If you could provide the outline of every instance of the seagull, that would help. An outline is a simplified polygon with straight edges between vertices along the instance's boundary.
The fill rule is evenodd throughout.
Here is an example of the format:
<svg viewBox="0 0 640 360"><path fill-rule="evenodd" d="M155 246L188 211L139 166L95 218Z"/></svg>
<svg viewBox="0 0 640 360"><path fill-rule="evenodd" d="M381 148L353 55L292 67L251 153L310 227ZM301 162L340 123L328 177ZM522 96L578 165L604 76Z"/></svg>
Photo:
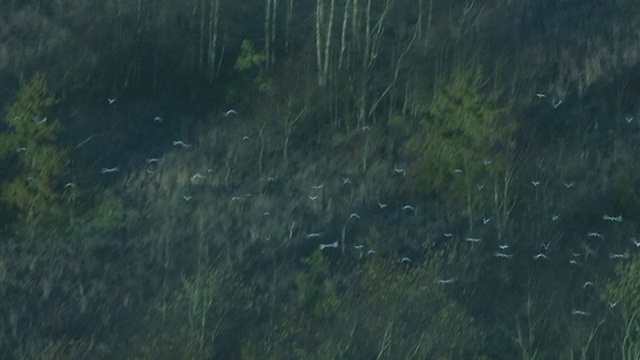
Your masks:
<svg viewBox="0 0 640 360"><path fill-rule="evenodd" d="M357 250L363 250L363 245L354 245L353 247Z"/></svg>
<svg viewBox="0 0 640 360"><path fill-rule="evenodd" d="M108 102L110 106L111 105L115 103L116 101L116 99L114 98L108 98Z"/></svg>
<svg viewBox="0 0 640 360"><path fill-rule="evenodd" d="M369 251L368 249L367 255L375 255L375 250L371 249Z"/></svg>
<svg viewBox="0 0 640 360"><path fill-rule="evenodd" d="M192 200L192 196L183 196L183 199L188 202L191 198Z"/></svg>
<svg viewBox="0 0 640 360"><path fill-rule="evenodd" d="M192 146L182 141L173 141L173 145L176 146L182 146L184 148L188 148Z"/></svg>
<svg viewBox="0 0 640 360"><path fill-rule="evenodd" d="M120 170L119 166L115 166L117 167L109 168L102 168L101 171L102 174L110 173L114 172L118 172Z"/></svg>
<svg viewBox="0 0 640 360"><path fill-rule="evenodd" d="M161 117L157 116L155 117L154 117L153 121L155 122L159 122L161 123L163 121Z"/></svg>
<svg viewBox="0 0 640 360"><path fill-rule="evenodd" d="M238 196L233 196L231 199L231 201L238 201L242 199Z"/></svg>
<svg viewBox="0 0 640 360"><path fill-rule="evenodd" d="M509 245L507 244L501 244L497 246L502 250L507 250L505 249L509 248Z"/></svg>
<svg viewBox="0 0 640 360"><path fill-rule="evenodd" d="M20 147L18 148L17 149L17 153L24 152L28 149L25 147Z"/></svg>
<svg viewBox="0 0 640 360"><path fill-rule="evenodd" d="M407 257L402 257L404 258L401 258L400 262L403 263L409 263L413 261L411 259Z"/></svg>
<svg viewBox="0 0 640 360"><path fill-rule="evenodd" d="M145 160L147 164L153 163L157 163L161 160L158 158L149 158Z"/></svg>
<svg viewBox="0 0 640 360"><path fill-rule="evenodd" d="M437 278L436 283L441 284L447 284L454 283L455 281L454 277L449 279L438 279Z"/></svg>
<svg viewBox="0 0 640 360"><path fill-rule="evenodd" d="M534 187L537 187L540 183L541 182L537 181L532 180L531 183Z"/></svg>
<svg viewBox="0 0 640 360"><path fill-rule="evenodd" d="M47 121L47 117L43 118L43 119L39 121L34 119L36 123L36 124L40 125L46 122Z"/></svg>
<svg viewBox="0 0 640 360"><path fill-rule="evenodd" d="M571 312L572 315L587 316L588 316L588 314L587 312L575 309L574 308Z"/></svg>
<svg viewBox="0 0 640 360"><path fill-rule="evenodd" d="M350 214L349 218L351 219L352 218L360 219L360 217L357 213L354 213Z"/></svg>
<svg viewBox="0 0 640 360"><path fill-rule="evenodd" d="M370 127L368 126L363 126L362 129L362 131L369 131L370 129Z"/></svg>
<svg viewBox="0 0 640 360"><path fill-rule="evenodd" d="M313 201L317 200L318 198L318 196L309 196L309 199Z"/></svg>
<svg viewBox="0 0 640 360"><path fill-rule="evenodd" d="M607 303L610 308L614 308L618 303L617 301L615 302L611 301L610 299L608 302L607 300Z"/></svg>
<svg viewBox="0 0 640 360"><path fill-rule="evenodd" d="M548 258L545 254L541 253L539 253L533 256L534 260L537 260L541 258L545 259L549 259Z"/></svg>
<svg viewBox="0 0 640 360"><path fill-rule="evenodd" d="M536 93L535 96L540 99L543 98L547 97L546 96L546 94L542 93Z"/></svg>
<svg viewBox="0 0 640 360"><path fill-rule="evenodd" d="M313 184L312 189L316 190L319 190L323 188L323 185L321 184L319 185L314 185Z"/></svg>
<svg viewBox="0 0 640 360"><path fill-rule="evenodd" d="M491 217L487 218L483 218L483 225L485 225L490 222L491 218Z"/></svg>
<svg viewBox="0 0 640 360"><path fill-rule="evenodd" d="M631 239L631 240L634 244L636 247L640 247L640 241L638 241L634 238Z"/></svg>
<svg viewBox="0 0 640 360"><path fill-rule="evenodd" d="M456 173L460 173L460 174L464 172L462 169L454 169L455 174Z"/></svg>
<svg viewBox="0 0 640 360"><path fill-rule="evenodd" d="M550 243L548 242L546 243L541 243L541 247L545 249L546 250L548 250L550 246Z"/></svg>
<svg viewBox="0 0 640 360"><path fill-rule="evenodd" d="M635 118L631 116L627 116L626 115L625 120L627 123L631 123L634 119Z"/></svg>
<svg viewBox="0 0 640 360"><path fill-rule="evenodd" d="M402 207L402 210L408 211L412 211L416 209L412 206L410 205L406 205Z"/></svg>
<svg viewBox="0 0 640 360"><path fill-rule="evenodd" d="M552 102L552 106L554 109L558 108L560 104L562 104L563 101L564 100L560 99L556 101L555 100Z"/></svg>
<svg viewBox="0 0 640 360"><path fill-rule="evenodd" d="M271 213L267 211L268 212L264 212L263 215L264 216L270 216L271 214Z"/></svg>
<svg viewBox="0 0 640 360"><path fill-rule="evenodd" d="M623 218L622 219L622 215L616 216L618 217L610 216L609 216L605 214L603 217L603 220L607 220L613 222L622 222Z"/></svg>
<svg viewBox="0 0 640 360"><path fill-rule="evenodd" d="M383 208L387 207L387 204L383 204L378 201L378 205L380 209L385 209Z"/></svg>
<svg viewBox="0 0 640 360"><path fill-rule="evenodd" d="M492 163L491 162L490 160L483 160L483 164L486 166L487 166Z"/></svg>
<svg viewBox="0 0 640 360"><path fill-rule="evenodd" d="M443 237L450 238L454 235L451 233L444 233L443 235L445 236Z"/></svg>
<svg viewBox="0 0 640 360"><path fill-rule="evenodd" d="M402 168L395 168L395 170L394 170L396 174L404 174L404 169Z"/></svg>
<svg viewBox="0 0 640 360"><path fill-rule="evenodd" d="M495 252L494 255L495 257L504 258L510 258L514 255L510 254L507 254L499 252Z"/></svg>
<svg viewBox="0 0 640 360"><path fill-rule="evenodd" d="M228 110L224 113L225 118L226 117L227 117L231 115L237 115L237 111L233 109L230 109Z"/></svg>
<svg viewBox="0 0 640 360"><path fill-rule="evenodd" d="M588 232L587 235L587 237L594 237L601 238L604 236L600 233L594 232Z"/></svg>
<svg viewBox="0 0 640 360"><path fill-rule="evenodd" d="M559 216L554 214L553 216L552 214L551 220L554 221L558 220L559 218Z"/></svg>
<svg viewBox="0 0 640 360"><path fill-rule="evenodd" d="M70 183L65 184L64 188L72 187L72 188L76 187L76 184L72 182L68 182Z"/></svg>
<svg viewBox="0 0 640 360"><path fill-rule="evenodd" d="M585 289L589 286L594 286L593 282L589 281L587 281L583 284L582 288L583 286L583 289Z"/></svg>
<svg viewBox="0 0 640 360"><path fill-rule="evenodd" d="M335 242L328 244L320 244L320 250L322 250L326 248L337 248L338 246L338 241L335 241Z"/></svg>
<svg viewBox="0 0 640 360"><path fill-rule="evenodd" d="M244 141L246 141L250 140L250 137L245 135L245 136L242 137L243 142Z"/></svg>
<svg viewBox="0 0 640 360"><path fill-rule="evenodd" d="M305 238L309 239L310 238L317 238L321 237L322 233L310 233L306 235Z"/></svg>
<svg viewBox="0 0 640 360"><path fill-rule="evenodd" d="M468 237L464 239L466 240L464 241L476 243L480 243L482 240L482 238L474 238Z"/></svg>
<svg viewBox="0 0 640 360"><path fill-rule="evenodd" d="M194 181L201 178L205 178L206 177L199 172L196 173L196 174L191 177L191 181Z"/></svg>
<svg viewBox="0 0 640 360"><path fill-rule="evenodd" d="M347 177L342 179L343 183L343 185L351 184L351 179Z"/></svg>
<svg viewBox="0 0 640 360"><path fill-rule="evenodd" d="M615 253L611 253L613 254L610 254L610 258L613 259L626 259L630 256L627 254Z"/></svg>
<svg viewBox="0 0 640 360"><path fill-rule="evenodd" d="M575 182L573 181L569 183L565 182L564 181L564 186L568 189L574 186L575 184Z"/></svg>
<svg viewBox="0 0 640 360"><path fill-rule="evenodd" d="M477 188L479 191L483 189L484 187L484 185L477 184Z"/></svg>

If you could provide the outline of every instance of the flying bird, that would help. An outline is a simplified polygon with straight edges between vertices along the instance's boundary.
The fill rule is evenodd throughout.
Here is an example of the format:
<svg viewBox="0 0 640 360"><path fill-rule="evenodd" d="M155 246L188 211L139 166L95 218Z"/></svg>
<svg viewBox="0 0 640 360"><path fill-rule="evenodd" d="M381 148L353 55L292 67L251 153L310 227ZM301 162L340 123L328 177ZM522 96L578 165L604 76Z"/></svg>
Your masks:
<svg viewBox="0 0 640 360"><path fill-rule="evenodd" d="M115 166L117 167L109 168L102 168L101 171L102 174L110 173L114 172L118 172L120 170L119 166Z"/></svg>
<svg viewBox="0 0 640 360"><path fill-rule="evenodd" d="M116 99L114 98L108 98L108 102L110 106L111 105L115 103L116 101Z"/></svg>
<svg viewBox="0 0 640 360"><path fill-rule="evenodd" d="M191 147L191 145L186 143L182 141L173 141L173 146L182 146L183 148L187 148Z"/></svg>
<svg viewBox="0 0 640 360"><path fill-rule="evenodd" d="M320 244L320 250L322 250L326 248L337 248L338 246L338 241L335 241L335 242L328 244Z"/></svg>
<svg viewBox="0 0 640 360"><path fill-rule="evenodd" d="M227 117L231 115L236 115L238 114L236 110L232 109L227 110L224 114L225 117Z"/></svg>

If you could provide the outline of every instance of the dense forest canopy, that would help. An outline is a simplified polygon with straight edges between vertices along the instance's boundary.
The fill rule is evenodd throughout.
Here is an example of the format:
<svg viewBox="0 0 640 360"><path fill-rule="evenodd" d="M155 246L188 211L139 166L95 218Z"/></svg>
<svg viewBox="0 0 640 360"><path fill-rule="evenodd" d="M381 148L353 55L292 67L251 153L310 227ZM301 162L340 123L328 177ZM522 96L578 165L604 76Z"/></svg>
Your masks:
<svg viewBox="0 0 640 360"><path fill-rule="evenodd" d="M636 1L528 0L284 0L246 1L214 0L12 0L0 2L0 308L0 359L636 359L640 354L640 232L640 9Z"/></svg>

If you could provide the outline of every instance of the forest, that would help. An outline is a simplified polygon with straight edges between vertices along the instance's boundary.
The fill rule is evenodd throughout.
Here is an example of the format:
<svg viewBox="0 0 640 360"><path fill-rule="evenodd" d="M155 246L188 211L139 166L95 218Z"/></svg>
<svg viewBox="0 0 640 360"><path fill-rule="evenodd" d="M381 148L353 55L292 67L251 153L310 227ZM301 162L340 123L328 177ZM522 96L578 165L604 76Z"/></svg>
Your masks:
<svg viewBox="0 0 640 360"><path fill-rule="evenodd" d="M640 43L640 8L635 0L99 0L5 0L0 5L0 359L353 359L638 359L640 355Z"/></svg>

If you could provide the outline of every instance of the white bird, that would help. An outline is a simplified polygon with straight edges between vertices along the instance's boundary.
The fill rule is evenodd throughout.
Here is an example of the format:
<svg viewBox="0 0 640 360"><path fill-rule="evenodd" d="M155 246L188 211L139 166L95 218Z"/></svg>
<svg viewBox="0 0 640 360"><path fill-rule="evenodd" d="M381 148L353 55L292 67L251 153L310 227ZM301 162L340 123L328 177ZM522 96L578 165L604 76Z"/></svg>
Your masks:
<svg viewBox="0 0 640 360"><path fill-rule="evenodd" d="M313 184L312 189L316 190L319 190L323 188L323 185L321 184L319 185L314 185Z"/></svg>
<svg viewBox="0 0 640 360"><path fill-rule="evenodd" d="M231 201L238 201L242 199L238 196L233 196L231 199Z"/></svg>
<svg viewBox="0 0 640 360"><path fill-rule="evenodd" d="M505 249L509 248L509 245L507 244L501 244L497 246L502 250L507 250Z"/></svg>
<svg viewBox="0 0 640 360"><path fill-rule="evenodd" d="M487 166L492 163L491 162L490 160L483 160L483 164L486 166Z"/></svg>
<svg viewBox="0 0 640 360"><path fill-rule="evenodd" d="M313 201L317 200L318 198L318 196L309 196L309 199Z"/></svg>
<svg viewBox="0 0 640 360"><path fill-rule="evenodd" d="M353 218L360 219L360 217L357 213L354 213L350 214L349 218L351 219Z"/></svg>
<svg viewBox="0 0 640 360"><path fill-rule="evenodd" d="M173 141L173 146L182 146L184 148L188 148L192 146L182 141Z"/></svg>
<svg viewBox="0 0 640 360"><path fill-rule="evenodd" d="M558 220L559 218L559 216L554 214L553 216L552 214L551 220L554 221Z"/></svg>
<svg viewBox="0 0 640 360"><path fill-rule="evenodd" d="M569 183L565 182L564 181L564 186L568 189L574 186L575 184L575 182L573 181Z"/></svg>
<svg viewBox="0 0 640 360"><path fill-rule="evenodd" d="M445 236L443 237L450 238L454 235L451 233L444 233L443 235Z"/></svg>
<svg viewBox="0 0 640 360"><path fill-rule="evenodd" d="M401 258L400 262L403 263L409 263L413 261L411 259L407 257L402 257L404 258Z"/></svg>
<svg viewBox="0 0 640 360"><path fill-rule="evenodd" d="M115 103L116 101L116 99L114 98L108 98L108 102L110 106L111 105Z"/></svg>
<svg viewBox="0 0 640 360"><path fill-rule="evenodd" d="M17 149L17 153L24 152L28 149L25 147L20 147L18 148Z"/></svg>
<svg viewBox="0 0 640 360"><path fill-rule="evenodd" d="M585 289L589 286L594 286L593 282L589 281L586 281L583 285L583 289Z"/></svg>
<svg viewBox="0 0 640 360"><path fill-rule="evenodd" d="M363 245L354 245L353 247L357 250L363 250Z"/></svg>
<svg viewBox="0 0 640 360"><path fill-rule="evenodd" d="M271 213L267 211L268 212L264 212L263 215L264 216L271 216Z"/></svg>
<svg viewBox="0 0 640 360"><path fill-rule="evenodd" d="M545 249L546 250L548 250L550 246L550 243L548 242L546 243L541 243L541 247Z"/></svg>
<svg viewBox="0 0 640 360"><path fill-rule="evenodd" d="M542 99L540 98L545 98L546 96L546 94L542 93L537 93L535 94L537 98Z"/></svg>
<svg viewBox="0 0 640 360"><path fill-rule="evenodd" d="M342 179L343 181L343 185L351 184L351 179L347 177Z"/></svg>
<svg viewBox="0 0 640 360"><path fill-rule="evenodd" d="M156 122L162 122L162 118L159 116L155 116L157 117L154 117L153 121Z"/></svg>
<svg viewBox="0 0 640 360"><path fill-rule="evenodd" d="M228 110L224 113L225 118L226 117L227 117L231 115L237 115L237 111L233 109L230 109Z"/></svg>
<svg viewBox="0 0 640 360"><path fill-rule="evenodd" d="M153 163L157 163L161 160L158 158L149 158L145 160L147 164Z"/></svg>
<svg viewBox="0 0 640 360"><path fill-rule="evenodd" d="M563 101L562 99L558 99L560 100L555 100L552 102L552 106L554 109L559 107L560 103L561 105Z"/></svg>
<svg viewBox="0 0 640 360"><path fill-rule="evenodd" d="M478 184L477 183L477 188L479 191L483 189L484 187L484 185Z"/></svg>
<svg viewBox="0 0 640 360"><path fill-rule="evenodd" d="M510 254L507 254L499 252L495 252L494 255L495 257L504 258L510 258L514 255Z"/></svg>
<svg viewBox="0 0 640 360"><path fill-rule="evenodd" d="M571 312L572 315L587 316L588 314L587 312L575 309L574 308Z"/></svg>
<svg viewBox="0 0 640 360"><path fill-rule="evenodd" d="M541 258L545 259L549 259L548 258L545 254L541 253L539 253L533 256L534 260L537 260Z"/></svg>
<svg viewBox="0 0 640 360"><path fill-rule="evenodd" d="M464 172L462 169L454 169L455 174L456 173L460 173L460 174Z"/></svg>
<svg viewBox="0 0 640 360"><path fill-rule="evenodd" d="M441 284L447 284L454 283L455 281L454 277L449 279L438 279L437 278L436 283Z"/></svg>
<svg viewBox="0 0 640 360"><path fill-rule="evenodd" d="M623 220L622 214L616 217L617 216L609 216L605 214L603 217L603 220L605 220L613 222L622 222Z"/></svg>
<svg viewBox="0 0 640 360"><path fill-rule="evenodd" d="M102 174L110 173L119 171L120 170L119 166L115 166L117 167L109 168L102 168L101 171Z"/></svg>
<svg viewBox="0 0 640 360"><path fill-rule="evenodd" d="M625 116L625 120L627 123L631 123L634 119L634 117L630 116Z"/></svg>
<svg viewBox="0 0 640 360"><path fill-rule="evenodd" d="M335 241L335 242L328 244L320 244L320 250L322 250L326 248L337 248L338 246L338 241Z"/></svg>
<svg viewBox="0 0 640 360"><path fill-rule="evenodd" d="M485 225L490 222L491 218L491 217L487 218L483 218L483 225Z"/></svg>
<svg viewBox="0 0 640 360"><path fill-rule="evenodd" d="M369 251L368 249L367 255L375 255L376 251L375 253L375 250L371 249Z"/></svg>
<svg viewBox="0 0 640 360"><path fill-rule="evenodd" d="M406 205L402 207L402 210L408 211L412 211L416 209L412 206L410 205Z"/></svg>
<svg viewBox="0 0 640 360"><path fill-rule="evenodd" d="M404 169L400 168L395 168L395 173L400 174L404 174Z"/></svg>
<svg viewBox="0 0 640 360"><path fill-rule="evenodd" d="M370 129L370 127L368 126L363 126L362 129L362 131L369 131Z"/></svg>
<svg viewBox="0 0 640 360"><path fill-rule="evenodd" d="M306 235L305 238L309 239L310 238L317 238L321 237L322 233L310 233Z"/></svg>
<svg viewBox="0 0 640 360"><path fill-rule="evenodd" d="M385 209L383 208L387 207L387 204L383 204L378 201L378 205L380 209Z"/></svg>
<svg viewBox="0 0 640 360"><path fill-rule="evenodd" d="M188 201L192 199L192 196L185 196L187 195L183 196L183 199L188 202Z"/></svg>
<svg viewBox="0 0 640 360"><path fill-rule="evenodd" d="M482 238L474 238L469 237L465 238L465 241L475 243L480 243L482 240Z"/></svg>
<svg viewBox="0 0 640 360"><path fill-rule="evenodd" d="M594 237L601 238L604 236L600 233L594 232L588 232L587 235L587 237Z"/></svg>
<svg viewBox="0 0 640 360"><path fill-rule="evenodd" d="M68 182L70 183L65 184L64 188L72 187L76 187L76 184L72 182Z"/></svg>
<svg viewBox="0 0 640 360"><path fill-rule="evenodd" d="M198 179L204 178L206 177L199 172L196 173L196 174L192 176L190 180L193 181L197 180Z"/></svg>
<svg viewBox="0 0 640 360"><path fill-rule="evenodd" d="M245 135L245 136L242 137L243 142L244 141L246 141L250 140L250 137Z"/></svg>
<svg viewBox="0 0 640 360"><path fill-rule="evenodd" d="M531 183L534 187L537 187L540 183L541 182L537 181L532 180Z"/></svg>
<svg viewBox="0 0 640 360"><path fill-rule="evenodd" d="M610 299L608 302L607 300L607 303L610 308L614 308L618 303L617 301L615 302L611 301Z"/></svg>
<svg viewBox="0 0 640 360"><path fill-rule="evenodd" d="M36 124L40 125L46 122L47 121L47 117L43 118L43 119L39 121L34 119L36 122Z"/></svg>
<svg viewBox="0 0 640 360"><path fill-rule="evenodd" d="M613 254L610 254L610 258L613 259L626 259L630 256L627 254L615 253L611 253Z"/></svg>
<svg viewBox="0 0 640 360"><path fill-rule="evenodd" d="M638 241L634 238L631 239L631 240L634 244L636 247L640 247L640 241Z"/></svg>

